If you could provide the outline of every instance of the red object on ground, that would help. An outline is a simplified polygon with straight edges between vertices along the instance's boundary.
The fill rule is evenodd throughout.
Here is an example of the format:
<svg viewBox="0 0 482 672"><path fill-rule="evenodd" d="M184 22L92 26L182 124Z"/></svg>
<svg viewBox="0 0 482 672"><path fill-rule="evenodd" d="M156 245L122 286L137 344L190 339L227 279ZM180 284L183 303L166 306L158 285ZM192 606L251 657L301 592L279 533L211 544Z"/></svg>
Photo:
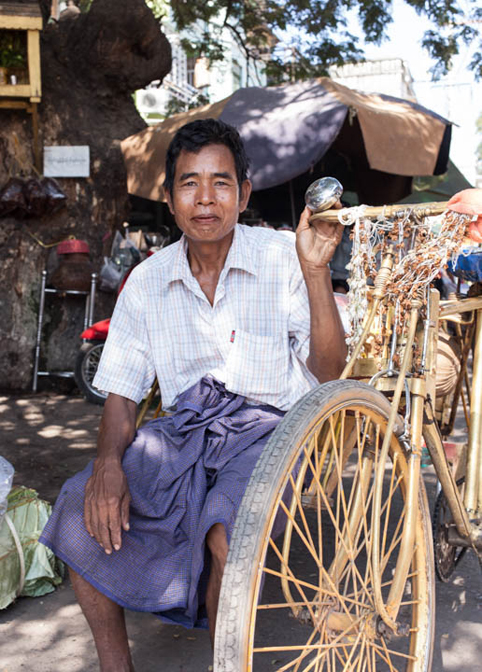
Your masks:
<svg viewBox="0 0 482 672"><path fill-rule="evenodd" d="M457 450L460 444L447 442L443 442L444 449L446 456L449 461L454 461L457 457Z"/></svg>
<svg viewBox="0 0 482 672"><path fill-rule="evenodd" d="M62 242L57 245L57 253L58 255L74 253L81 253L90 254L89 244L85 241L81 240L74 239L76 240L67 240Z"/></svg>

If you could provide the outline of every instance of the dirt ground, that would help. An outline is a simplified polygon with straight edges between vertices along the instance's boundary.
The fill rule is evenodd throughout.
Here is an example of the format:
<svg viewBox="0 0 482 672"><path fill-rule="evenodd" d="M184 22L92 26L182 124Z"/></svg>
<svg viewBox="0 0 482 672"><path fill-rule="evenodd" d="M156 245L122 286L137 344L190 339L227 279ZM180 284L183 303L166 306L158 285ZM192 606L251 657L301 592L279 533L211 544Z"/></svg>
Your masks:
<svg viewBox="0 0 482 672"><path fill-rule="evenodd" d="M16 468L15 483L35 488L43 499L54 502L64 480L82 468L95 453L95 441L102 408L85 402L80 396L43 393L35 395L0 396L0 453ZM66 580L55 592L42 598L22 598L0 613L0 672L92 672L98 669L94 647L86 624L76 603L69 584ZM482 652L482 579L476 558L468 553L448 584L437 583L437 615L433 672L474 672L479 669ZM204 672L210 669L212 658L207 632L187 631L180 627L167 626L148 614L129 613L127 617L129 633L136 669L143 672ZM430 498L433 504L436 483L430 467L425 473Z"/></svg>

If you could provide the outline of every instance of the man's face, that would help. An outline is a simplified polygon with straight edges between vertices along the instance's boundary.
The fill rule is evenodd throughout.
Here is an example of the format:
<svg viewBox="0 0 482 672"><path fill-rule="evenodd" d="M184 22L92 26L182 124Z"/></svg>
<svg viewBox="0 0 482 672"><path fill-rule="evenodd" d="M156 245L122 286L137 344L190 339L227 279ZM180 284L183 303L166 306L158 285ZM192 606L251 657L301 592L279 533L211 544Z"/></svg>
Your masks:
<svg viewBox="0 0 482 672"><path fill-rule="evenodd" d="M230 150L224 145L215 144L203 147L197 154L183 150L177 159L172 197L167 193L167 202L178 226L191 241L211 243L222 240L232 232L238 220L238 216L246 207L251 191L251 185L248 179L241 185L241 195L237 180L234 159Z"/></svg>

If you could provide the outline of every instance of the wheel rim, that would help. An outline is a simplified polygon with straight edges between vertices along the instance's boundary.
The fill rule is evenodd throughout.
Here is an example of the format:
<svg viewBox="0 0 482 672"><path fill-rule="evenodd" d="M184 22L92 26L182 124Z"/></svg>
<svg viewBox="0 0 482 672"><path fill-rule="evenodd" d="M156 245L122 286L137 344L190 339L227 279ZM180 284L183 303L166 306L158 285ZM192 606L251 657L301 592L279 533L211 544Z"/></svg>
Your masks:
<svg viewBox="0 0 482 672"><path fill-rule="evenodd" d="M375 411L353 405L346 405L314 425L305 435L299 445L301 457L291 468L271 517L272 534L267 534L261 561L254 595L259 595L264 584L263 594L252 607L248 657L253 670L305 671L364 670L424 670L424 663L427 622L426 549L418 547L414 555L404 598L397 619L399 630L398 637L391 637L375 612L372 571L370 560L372 549L371 514L373 498L373 477L382 443L385 419ZM403 451L394 437L385 471L383 505L381 515L381 540L382 592L387 605L403 529L407 462ZM273 539L282 516L287 520L286 530L280 538ZM270 622L275 613L278 631L274 631ZM280 619L279 613L289 614L287 618ZM337 484L341 475L342 488Z"/></svg>
<svg viewBox="0 0 482 672"><path fill-rule="evenodd" d="M98 389L93 386L93 381L96 374L102 353L104 346L104 342L93 346L85 356L82 361L81 372L83 381L93 394L103 398L107 398L107 393Z"/></svg>

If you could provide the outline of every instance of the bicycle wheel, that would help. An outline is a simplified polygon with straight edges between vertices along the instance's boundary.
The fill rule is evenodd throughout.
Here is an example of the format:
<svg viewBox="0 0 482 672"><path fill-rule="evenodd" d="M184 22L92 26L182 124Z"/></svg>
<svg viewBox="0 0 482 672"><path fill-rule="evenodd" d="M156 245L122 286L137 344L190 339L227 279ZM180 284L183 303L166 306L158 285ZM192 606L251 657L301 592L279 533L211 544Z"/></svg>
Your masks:
<svg viewBox="0 0 482 672"><path fill-rule="evenodd" d="M82 344L76 360L75 367L74 376L76 383L86 400L92 403L103 405L107 397L107 393L97 389L93 386L93 382L99 363L105 343L105 341L90 341Z"/></svg>
<svg viewBox="0 0 482 672"><path fill-rule="evenodd" d="M343 670L374 672L379 670L421 672L430 670L433 644L434 582L430 516L422 483L417 513L415 545L401 606L396 616L398 634L391 637L375 610L372 561L372 524L373 482L391 405L382 394L367 385L352 381L334 381L321 386L301 399L278 426L255 468L239 511L233 533L219 601L214 660L215 672L273 671L312 672ZM403 533L408 475L407 454L394 432L385 469L380 542L382 597L387 601Z"/></svg>

